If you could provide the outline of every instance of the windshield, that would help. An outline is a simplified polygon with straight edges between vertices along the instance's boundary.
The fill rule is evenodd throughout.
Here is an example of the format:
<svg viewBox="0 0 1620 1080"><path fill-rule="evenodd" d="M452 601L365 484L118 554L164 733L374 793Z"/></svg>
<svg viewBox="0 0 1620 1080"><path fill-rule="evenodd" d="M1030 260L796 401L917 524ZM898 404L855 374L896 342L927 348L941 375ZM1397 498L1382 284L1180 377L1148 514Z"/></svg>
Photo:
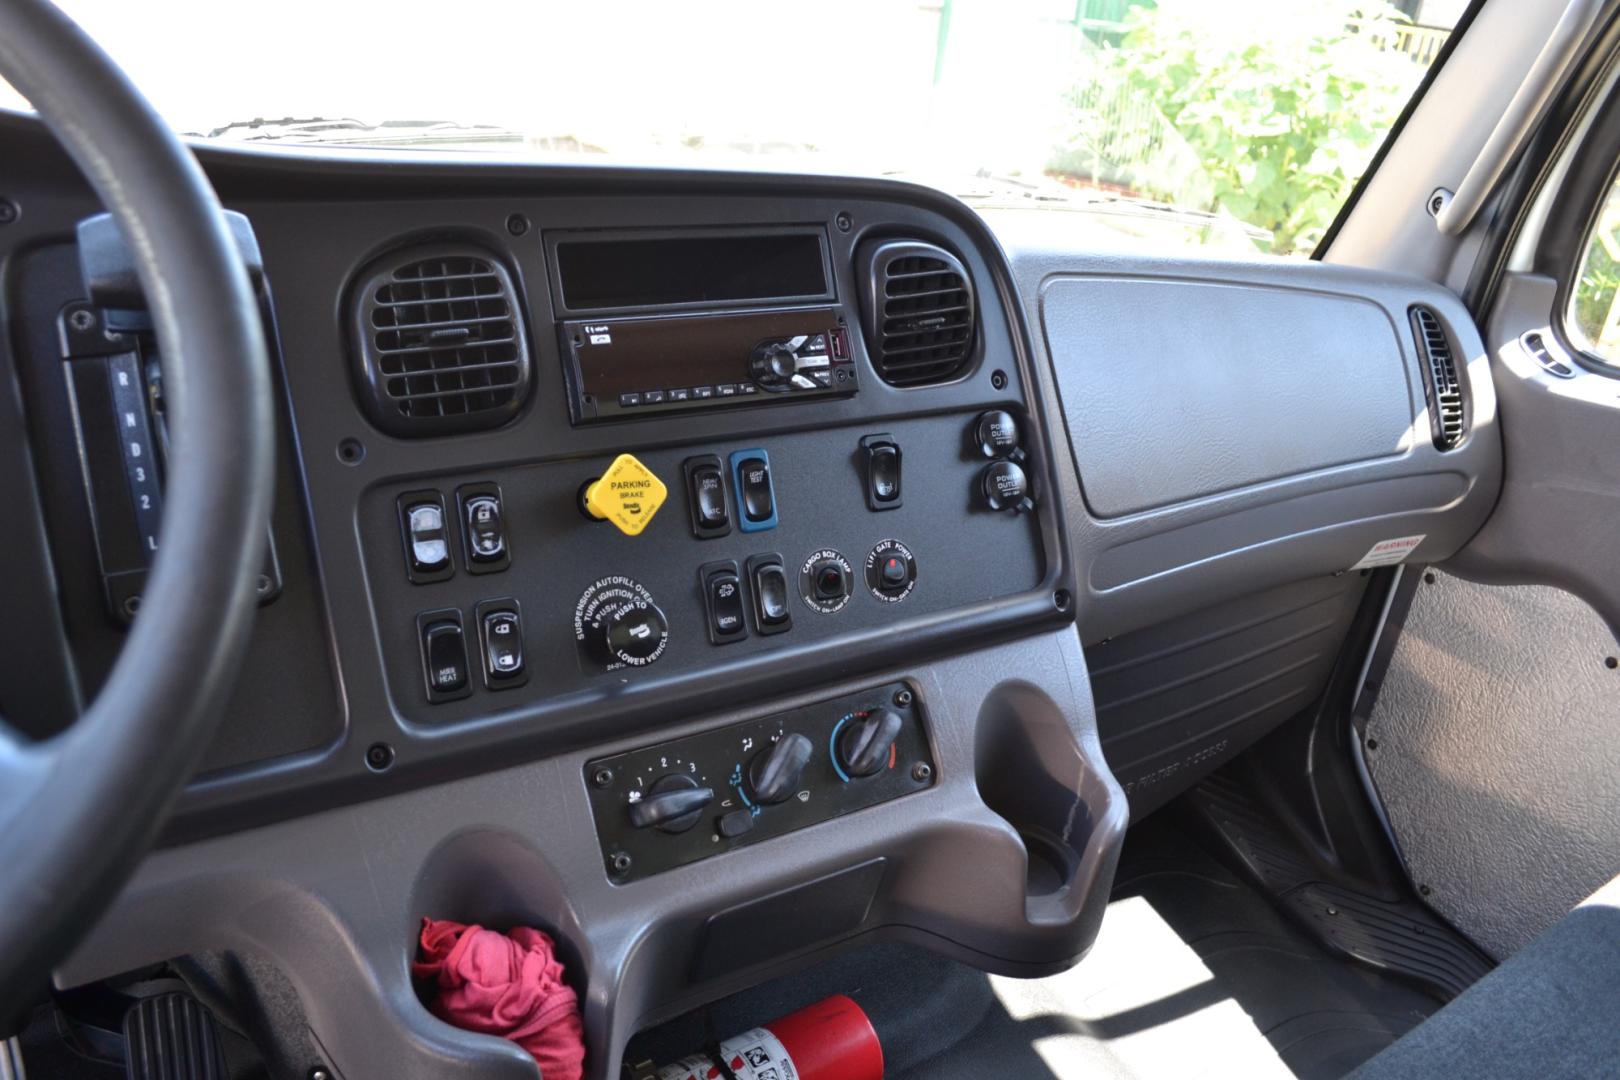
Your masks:
<svg viewBox="0 0 1620 1080"><path fill-rule="evenodd" d="M259 146L408 148L897 176L938 186L983 208L1024 208L1087 214L1107 234L1157 246L1191 244L1245 252L1307 255L1321 238L1466 6L1465 0L988 0L591 0L570 4L532 0L283 0L270 6L225 0L60 0L63 7L106 47L178 131ZM0 82L0 106L27 107Z"/></svg>

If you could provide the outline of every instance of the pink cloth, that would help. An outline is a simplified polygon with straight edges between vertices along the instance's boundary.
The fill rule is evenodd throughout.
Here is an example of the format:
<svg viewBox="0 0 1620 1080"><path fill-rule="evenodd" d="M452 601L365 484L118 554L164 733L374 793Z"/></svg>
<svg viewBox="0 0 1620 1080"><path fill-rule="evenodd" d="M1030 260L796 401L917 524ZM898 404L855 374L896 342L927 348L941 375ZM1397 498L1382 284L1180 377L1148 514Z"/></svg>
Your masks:
<svg viewBox="0 0 1620 1080"><path fill-rule="evenodd" d="M583 1022L576 992L562 980L563 965L556 959L553 940L538 930L518 926L508 934L453 922L424 918L420 939L422 960L411 965L414 977L432 980L435 992L428 1008L435 1016L461 1029L508 1038L531 1054L539 1066L544 1080L582 1080L585 1051Z"/></svg>

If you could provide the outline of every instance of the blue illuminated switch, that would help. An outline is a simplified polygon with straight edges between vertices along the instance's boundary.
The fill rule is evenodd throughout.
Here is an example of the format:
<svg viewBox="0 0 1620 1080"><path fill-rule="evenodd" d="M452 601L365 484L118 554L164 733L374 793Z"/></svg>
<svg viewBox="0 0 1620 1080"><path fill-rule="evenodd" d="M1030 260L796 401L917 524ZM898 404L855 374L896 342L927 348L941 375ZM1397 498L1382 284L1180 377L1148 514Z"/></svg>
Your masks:
<svg viewBox="0 0 1620 1080"><path fill-rule="evenodd" d="M739 512L738 526L742 532L756 532L775 528L778 518L769 456L762 448L732 452L729 458Z"/></svg>

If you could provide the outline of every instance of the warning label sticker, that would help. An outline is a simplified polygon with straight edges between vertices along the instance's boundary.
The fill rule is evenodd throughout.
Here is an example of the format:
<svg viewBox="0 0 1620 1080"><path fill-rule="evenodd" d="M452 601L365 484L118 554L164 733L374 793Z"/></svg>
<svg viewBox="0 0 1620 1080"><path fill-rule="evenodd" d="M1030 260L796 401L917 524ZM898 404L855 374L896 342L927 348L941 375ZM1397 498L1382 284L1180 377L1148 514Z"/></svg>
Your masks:
<svg viewBox="0 0 1620 1080"><path fill-rule="evenodd" d="M735 1080L800 1080L800 1075L785 1047L772 1032L764 1028L758 1028L722 1042L718 1048ZM664 1067L657 1073L657 1080L720 1080L725 1074L709 1055L698 1053Z"/></svg>
<svg viewBox="0 0 1620 1080"><path fill-rule="evenodd" d="M1407 559L1425 538L1426 534L1416 535L1382 540L1373 546L1362 559L1348 569L1358 570L1398 564Z"/></svg>

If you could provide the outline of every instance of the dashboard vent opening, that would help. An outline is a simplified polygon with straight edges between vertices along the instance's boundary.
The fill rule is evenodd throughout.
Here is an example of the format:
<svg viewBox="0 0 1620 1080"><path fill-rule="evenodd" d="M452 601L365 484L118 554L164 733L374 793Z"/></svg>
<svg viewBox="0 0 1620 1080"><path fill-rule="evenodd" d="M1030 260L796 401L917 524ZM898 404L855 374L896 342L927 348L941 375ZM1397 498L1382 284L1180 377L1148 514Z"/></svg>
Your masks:
<svg viewBox="0 0 1620 1080"><path fill-rule="evenodd" d="M1434 445L1442 451L1454 449L1462 442L1467 430L1467 400L1451 342L1438 317L1428 308L1419 306L1411 309L1411 316L1424 378Z"/></svg>
<svg viewBox="0 0 1620 1080"><path fill-rule="evenodd" d="M475 249L447 246L398 252L370 267L356 294L356 330L362 395L373 422L385 432L406 437L437 435L494 428L508 421L526 402L531 386L531 365L519 306L511 277L498 261Z"/></svg>
<svg viewBox="0 0 1620 1080"><path fill-rule="evenodd" d="M960 260L936 245L909 241L882 241L862 249L860 256L866 338L872 362L879 377L895 387L919 387L952 381L965 373L972 358L977 331L975 298L971 279Z"/></svg>

